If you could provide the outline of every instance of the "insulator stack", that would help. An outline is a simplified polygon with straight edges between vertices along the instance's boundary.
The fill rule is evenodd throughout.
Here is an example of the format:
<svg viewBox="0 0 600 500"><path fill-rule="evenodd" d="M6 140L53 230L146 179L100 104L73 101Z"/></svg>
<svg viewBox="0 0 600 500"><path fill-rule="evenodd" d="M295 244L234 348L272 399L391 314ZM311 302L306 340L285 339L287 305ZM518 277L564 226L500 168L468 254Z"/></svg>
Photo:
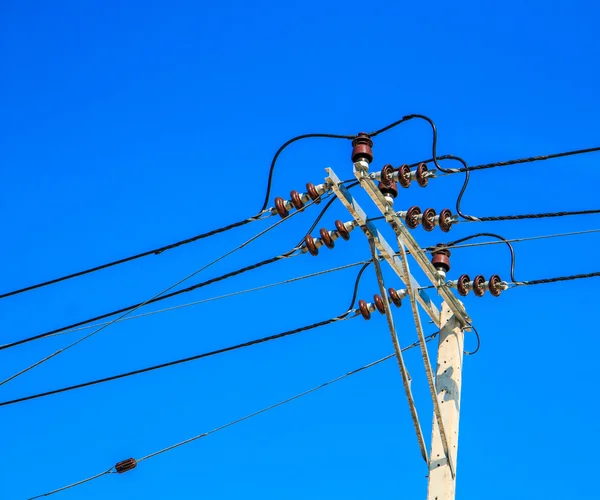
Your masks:
<svg viewBox="0 0 600 500"><path fill-rule="evenodd" d="M381 192L384 196L387 202L391 205L393 205L394 199L397 197L398 193L397 183L393 180L394 170L393 166L388 164L379 172L380 181L378 187Z"/></svg>
<svg viewBox="0 0 600 500"><path fill-rule="evenodd" d="M429 208L422 212L418 206L414 206L405 211L400 211L395 213L400 217L404 219L407 227L411 229L416 229L421 224L426 231L431 232L437 225L444 232L449 232L454 222L452 212L447 208L442 210L439 215L436 212L433 208Z"/></svg>
<svg viewBox="0 0 600 500"><path fill-rule="evenodd" d="M446 275L450 270L450 257L451 253L448 249L443 247L443 244L438 244L432 252L432 256L431 260L432 264L440 276L445 279Z"/></svg>
<svg viewBox="0 0 600 500"><path fill-rule="evenodd" d="M377 311L381 314L385 314L385 305L383 299L379 294L375 294L373 298L373 302L367 302L364 300L359 300L358 304L360 313L364 319L369 320L372 312ZM401 307L402 300L406 295L406 290L397 290L393 288L389 288L388 291L389 295L388 298L388 302L395 305L397 307Z"/></svg>
<svg viewBox="0 0 600 500"><path fill-rule="evenodd" d="M321 200L321 196L326 193L328 188L326 184L320 184L316 186L311 183L306 183L306 192L300 193L295 190L291 191L289 200L285 200L281 197L275 197L275 207L271 211L278 214L283 218L287 217L292 209L302 210L306 203L310 202L311 200L318 204Z"/></svg>
<svg viewBox="0 0 600 500"><path fill-rule="evenodd" d="M125 472L129 471L137 467L137 462L135 458L130 458L128 459L127 459L117 463L114 467L117 473L121 474Z"/></svg>
<svg viewBox="0 0 600 500"><path fill-rule="evenodd" d="M320 247L325 246L330 249L333 249L335 245L335 241L340 237L346 241L350 239L350 233L356 226L355 222L351 221L344 223L339 220L335 220L335 230L330 231L325 228L321 228L319 232L320 236L318 239L308 234L305 239L304 247L311 255L316 256L318 255Z"/></svg>
<svg viewBox="0 0 600 500"><path fill-rule="evenodd" d="M352 141L353 150L352 151L351 159L354 164L360 161L365 161L370 164L373 160L373 154L372 149L373 143L368 134L364 132L357 133L357 137Z"/></svg>
<svg viewBox="0 0 600 500"><path fill-rule="evenodd" d="M468 274L463 274L457 280L448 282L447 285L452 288L456 288L458 292L461 296L467 296L472 289L476 297L483 297L486 291L489 290L490 294L495 297L499 297L503 291L508 288L508 284L501 280L500 276L496 274L491 276L486 282L484 275L477 275L472 281Z"/></svg>
<svg viewBox="0 0 600 500"><path fill-rule="evenodd" d="M421 162L415 170L411 171L410 167L405 164L395 169L390 177L390 180L397 182L404 188L409 188L413 180L416 180L417 184L422 187L427 187L430 178L435 176L434 171L429 171L427 165ZM382 171L374 173L372 177L381 181L383 181L383 168ZM389 166L387 164L384 169Z"/></svg>

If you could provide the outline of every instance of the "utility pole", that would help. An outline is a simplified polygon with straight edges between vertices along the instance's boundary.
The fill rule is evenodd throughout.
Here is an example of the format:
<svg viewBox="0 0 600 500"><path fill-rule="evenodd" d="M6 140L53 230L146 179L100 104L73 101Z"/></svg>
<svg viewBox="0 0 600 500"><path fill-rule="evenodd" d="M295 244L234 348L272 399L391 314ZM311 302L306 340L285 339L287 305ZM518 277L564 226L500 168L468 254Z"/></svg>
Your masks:
<svg viewBox="0 0 600 500"><path fill-rule="evenodd" d="M442 418L447 434L448 443L451 462L456 466L457 460L461 389L464 340L464 336L458 321L444 302L441 313L443 325L439 334L436 377L436 386L438 399L440 403ZM434 417L431 444L431 449L429 465L429 479L427 500L451 500L455 498L456 475L452 474L447 460L442 449L437 422Z"/></svg>
<svg viewBox="0 0 600 500"><path fill-rule="evenodd" d="M368 239L382 297L375 298L375 303L362 305L386 315L421 453L429 470L428 500L454 500L455 493L463 351L463 331L470 326L470 319L463 305L449 288L457 286L457 282L446 282L446 273L450 270L449 251L442 249L434 253L431 262L406 225L414 229L421 222L428 231L438 226L446 233L454 221L449 210L442 211L438 217L432 209L423 215L417 207L397 212L392 208L397 192L396 180L407 188L413 178L417 178L420 185L426 185L431 174L422 165L414 172L402 166L397 170L388 165L378 172L369 172L369 165L372 161L371 140L366 134L359 134L353 142L352 158L354 175L381 213L396 235L398 251L394 250L331 168L327 169L326 182L354 218L348 225L361 228ZM410 386L411 379L400 354L400 343L390 311L390 301L395 302L408 298L418 337L428 386L434 409L430 455L425 451L422 432ZM421 308L439 329L439 340L435 376L431 364L420 317ZM396 291L395 297L388 298L379 262L380 258L386 261L405 286L404 290ZM427 287L420 286L410 270L408 256L418 265L430 282ZM443 300L440 311L424 288L434 288ZM486 282L478 284L480 293L491 286ZM472 283L462 283L462 288L473 287ZM366 310L365 318L371 314ZM503 283L493 283L499 287Z"/></svg>

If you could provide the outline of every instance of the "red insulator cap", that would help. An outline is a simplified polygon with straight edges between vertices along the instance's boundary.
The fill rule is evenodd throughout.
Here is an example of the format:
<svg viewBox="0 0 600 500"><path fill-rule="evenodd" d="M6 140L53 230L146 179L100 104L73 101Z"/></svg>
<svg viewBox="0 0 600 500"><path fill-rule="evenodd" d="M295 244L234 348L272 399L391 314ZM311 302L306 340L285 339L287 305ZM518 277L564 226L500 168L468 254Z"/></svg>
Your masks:
<svg viewBox="0 0 600 500"><path fill-rule="evenodd" d="M130 470L131 470L137 467L137 462L134 458L130 458L119 462L115 465L115 469L117 473L121 474Z"/></svg>
<svg viewBox="0 0 600 500"><path fill-rule="evenodd" d="M423 212L422 223L424 230L428 232L432 231L435 227L435 221L436 211L432 208L428 208Z"/></svg>
<svg viewBox="0 0 600 500"><path fill-rule="evenodd" d="M474 293L477 297L482 297L485 293L485 286L484 288L485 281L485 277L482 275L478 275L474 278L473 283L473 285L472 285Z"/></svg>
<svg viewBox="0 0 600 500"><path fill-rule="evenodd" d="M392 198L396 198L398 194L397 183L394 181L388 181L387 185L382 182L379 182L378 187L382 194L391 196Z"/></svg>
<svg viewBox="0 0 600 500"><path fill-rule="evenodd" d="M310 234L306 236L305 241L306 246L310 254L314 256L318 256L319 250L316 246L314 238L313 238Z"/></svg>
<svg viewBox="0 0 600 500"><path fill-rule="evenodd" d="M369 309L368 305L365 300L360 300L358 304L360 312L364 319L369 320L371 317L371 313Z"/></svg>
<svg viewBox="0 0 600 500"><path fill-rule="evenodd" d="M422 163L418 165L416 172L416 179L418 184L422 187L426 187L428 183L429 179L428 177L424 175L428 170L427 164L423 163Z"/></svg>
<svg viewBox="0 0 600 500"><path fill-rule="evenodd" d="M391 288L388 288L389 297L392 303L397 307L401 307L402 303L402 300L396 289L389 287Z"/></svg>
<svg viewBox="0 0 600 500"><path fill-rule="evenodd" d="M458 293L462 296L467 296L470 290L468 287L469 281L470 283L470 277L466 274L462 274L459 278L457 282L457 289Z"/></svg>
<svg viewBox="0 0 600 500"><path fill-rule="evenodd" d="M373 143L368 134L364 132L360 132L357 136L352 142L353 148L351 158L353 163L357 162L364 159L367 163L371 163L373 160L373 154L372 149Z"/></svg>
<svg viewBox="0 0 600 500"><path fill-rule="evenodd" d="M325 246L330 249L333 249L335 244L329 232L326 228L321 228L320 231L320 236Z"/></svg>
<svg viewBox="0 0 600 500"><path fill-rule="evenodd" d="M421 215L421 209L417 206L412 206L407 210L406 217L405 221L408 228L412 229L416 229L419 225L418 216Z"/></svg>
<svg viewBox="0 0 600 500"><path fill-rule="evenodd" d="M302 201L300 194L296 190L292 190L290 194L292 203L297 210L299 210L303 208L304 204Z"/></svg>
<svg viewBox="0 0 600 500"><path fill-rule="evenodd" d="M496 297L500 296L502 292L502 288L499 286L502 281L499 275L496 274L491 276L488 283L489 283L489 290L492 296Z"/></svg>
<svg viewBox="0 0 600 500"><path fill-rule="evenodd" d="M410 185L412 180L411 175L410 167L408 165L404 164L398 168L398 180L400 184L403 188L408 188Z"/></svg>
<svg viewBox="0 0 600 500"><path fill-rule="evenodd" d="M289 213L286 207L285 201L284 199L280 197L276 197L275 200L275 207L277 212L282 218L286 218L289 214Z"/></svg>
<svg viewBox="0 0 600 500"><path fill-rule="evenodd" d="M451 254L447 248L440 248L439 250L435 250L432 254L432 263L435 268L443 271L447 273L450 269L450 260L449 258ZM437 247L442 247L444 244L438 244Z"/></svg>
<svg viewBox="0 0 600 500"><path fill-rule="evenodd" d="M381 314L385 314L385 307L384 302L381 296L375 293L374 298L374 303L376 308Z"/></svg>
<svg viewBox="0 0 600 500"><path fill-rule="evenodd" d="M340 220L336 220L335 222L335 226L338 232L343 239L347 241L350 239L350 234L348 230L345 226L343 222Z"/></svg>
<svg viewBox="0 0 600 500"><path fill-rule="evenodd" d="M321 200L320 196L315 187L313 183L307 183L306 186L307 191L311 200L315 201L316 204L320 204Z"/></svg>

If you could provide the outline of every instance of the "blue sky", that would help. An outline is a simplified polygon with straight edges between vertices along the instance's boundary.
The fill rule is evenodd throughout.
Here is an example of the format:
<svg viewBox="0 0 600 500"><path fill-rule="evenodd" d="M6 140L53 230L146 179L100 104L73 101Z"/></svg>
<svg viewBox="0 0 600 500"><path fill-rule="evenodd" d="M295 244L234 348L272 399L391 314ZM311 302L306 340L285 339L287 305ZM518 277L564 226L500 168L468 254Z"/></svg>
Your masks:
<svg viewBox="0 0 600 500"><path fill-rule="evenodd" d="M460 155L473 164L598 145L598 4L588 1L478 3L328 2L126 2L5 2L0 7L0 166L0 194L4 239L0 249L2 292L176 241L254 214L262 202L269 162L277 147L293 135L312 132L351 134L378 128L410 112L430 115L439 127L439 152ZM139 457L273 403L392 352L383 316L367 322L357 319L233 353L100 386L1 409L0 497L25 498L92 475L130 456ZM467 297L464 302L483 339L480 354L465 359L457 489L462 499L556 499L590 497L581 471L589 466L585 452L600 444L592 427L599 407L595 400L594 298L598 281L583 281L511 290L498 299ZM420 457L397 366L391 361L300 400L146 463L123 476L109 476L59 495L62 499L197 498L227 499L244 497L266 499L425 497L427 470ZM322 278L115 325L0 389L1 401L205 351L326 319L345 311L357 270L349 270ZM1 300L2 342L18 339L146 299L267 227L261 222L185 247L62 284ZM489 215L598 208L598 156L591 155L475 173L462 205L466 213ZM166 302L172 306L369 258L367 241L356 231L351 240L319 255L297 257ZM517 244L517 280L598 271L595 235ZM283 154L274 177L273 197L321 180L328 165L344 178L351 177L350 148L346 141L313 140L296 144ZM203 280L283 252L295 244L317 213L312 209L198 276ZM413 162L430 156L431 134L426 124L413 121L375 139L375 166ZM599 216L455 226L447 240L486 230L512 238L598 228ZM499 245L454 251L450 278L465 273L508 276L509 261L507 249ZM402 192L395 206L452 207L463 179L454 175ZM73 333L0 352L2 379L77 338ZM424 432L429 442L431 410L421 358L415 349L406 355ZM416 340L410 313L405 307L394 314L403 345ZM365 274L358 296L368 299L378 290L373 270ZM424 246L445 240L439 231L429 234L418 228L414 234ZM337 202L319 227L349 216ZM386 270L388 285L400 287L398 280Z"/></svg>

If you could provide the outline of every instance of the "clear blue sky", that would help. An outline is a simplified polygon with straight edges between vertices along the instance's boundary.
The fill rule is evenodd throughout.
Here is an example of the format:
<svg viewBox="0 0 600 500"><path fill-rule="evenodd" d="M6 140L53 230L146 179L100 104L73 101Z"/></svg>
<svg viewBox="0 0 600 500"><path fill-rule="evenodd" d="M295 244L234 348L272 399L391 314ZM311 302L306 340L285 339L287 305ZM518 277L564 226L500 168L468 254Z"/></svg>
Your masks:
<svg viewBox="0 0 600 500"><path fill-rule="evenodd" d="M600 11L596 2L343 2L20 2L4 0L0 8L0 143L2 232L0 290L5 291L175 241L255 213L262 201L268 165L276 148L293 135L310 132L352 133L375 129L411 112L429 114L439 126L439 152L462 155L472 164L598 145L600 112L597 21ZM0 498L21 499L87 477L125 458L141 456L299 392L392 352L385 321L379 316L368 322L357 319L253 348L72 393L1 408ZM598 448L596 386L595 299L600 281L589 280L513 290L498 299L467 297L464 301L483 338L481 353L465 360L458 472L459 499L590 499L588 450ZM425 498L427 471L418 450L396 364L391 361L299 401L155 459L122 476L111 476L60 494L61 499L211 498L216 499ZM119 324L0 389L3 400L173 359L326 319L345 311L356 270L315 280ZM267 226L259 223L212 239L63 284L0 301L2 342L19 339L149 297ZM598 155L475 173L462 207L476 215L598 208ZM517 244L517 278L524 280L599 270L596 235ZM316 257L297 257L167 302L175 305L368 258L366 238L355 232L352 240ZM322 179L326 165L350 178L349 143L317 140L297 144L283 155L274 179L273 197ZM313 209L199 276L202 280L283 252L295 244L316 213ZM416 161L430 156L430 128L416 120L376 139L375 166ZM516 237L598 228L599 216L456 226L447 240L484 230ZM508 276L508 251L499 245L453 252L451 278L463 273ZM462 179L454 175L404 192L395 206L452 207ZM2 379L75 339L79 332L0 352ZM421 359L415 349L406 355L425 433L429 442L431 411ZM416 340L408 307L394 313L403 345ZM359 296L369 299L378 290L372 270L363 279ZM442 233L414 232L423 246L445 240ZM321 225L349 217L337 202ZM394 276L385 272L389 286L401 286Z"/></svg>

